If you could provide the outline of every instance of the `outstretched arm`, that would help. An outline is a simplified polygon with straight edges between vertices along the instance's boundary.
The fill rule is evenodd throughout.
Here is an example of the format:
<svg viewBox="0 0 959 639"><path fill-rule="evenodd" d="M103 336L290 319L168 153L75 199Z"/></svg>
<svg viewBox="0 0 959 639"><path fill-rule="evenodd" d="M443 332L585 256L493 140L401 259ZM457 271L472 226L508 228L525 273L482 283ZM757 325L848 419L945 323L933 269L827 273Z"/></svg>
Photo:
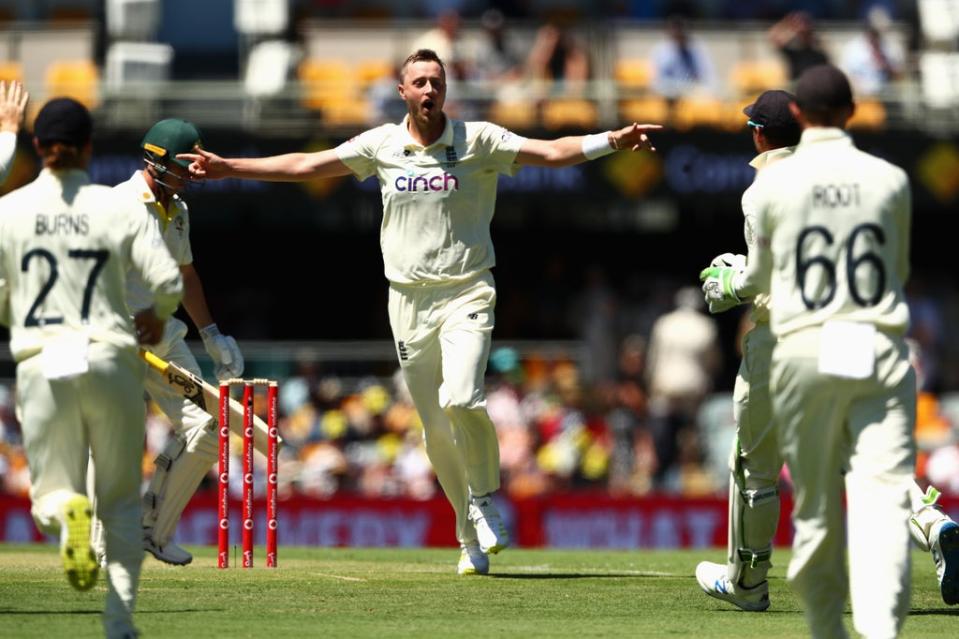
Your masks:
<svg viewBox="0 0 959 639"><path fill-rule="evenodd" d="M636 151L646 148L655 152L654 146L646 133L661 129L660 125L634 123L621 129L600 134L581 136L569 136L552 140L528 139L524 142L516 157L516 163L523 165L558 167L574 165L619 150L629 150Z"/></svg>
<svg viewBox="0 0 959 639"><path fill-rule="evenodd" d="M191 161L189 169L191 177L198 179L242 178L269 181L296 182L319 178L348 175L352 172L339 158L333 149L310 153L294 153L258 158L223 158L211 152L198 148L192 153L179 154L177 158Z"/></svg>

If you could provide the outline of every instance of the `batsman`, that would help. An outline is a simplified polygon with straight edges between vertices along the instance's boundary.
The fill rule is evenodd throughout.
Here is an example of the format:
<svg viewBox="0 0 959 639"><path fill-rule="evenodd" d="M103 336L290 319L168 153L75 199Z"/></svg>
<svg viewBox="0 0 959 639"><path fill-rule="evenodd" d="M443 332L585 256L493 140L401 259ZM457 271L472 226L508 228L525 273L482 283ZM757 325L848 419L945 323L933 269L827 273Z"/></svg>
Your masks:
<svg viewBox="0 0 959 639"><path fill-rule="evenodd" d="M177 154L191 151L202 143L199 131L192 123L178 119L166 119L155 124L145 135L141 144L145 166L114 188L129 205L129 215L147 215L151 222L149 228L154 244L165 243L181 271L184 289L182 305L199 332L207 352L213 360L217 379L240 377L244 368L244 359L234 338L221 334L209 310L201 279L194 265L189 235L190 225L188 207L180 195L189 184L188 161L175 159ZM148 368L145 383L146 392L173 423L175 434L156 458L154 474L143 498L143 548L160 561L175 565L188 565L194 559L189 552L172 542L174 531L184 508L217 458L218 440L214 417L184 396L182 390L154 368ZM200 378L202 372L184 339L189 329L185 323L174 317L166 323L163 339L148 349L167 362L175 363ZM131 272L127 281L127 304L132 315L153 304L152 294L140 277ZM98 555L104 549L95 540Z"/></svg>

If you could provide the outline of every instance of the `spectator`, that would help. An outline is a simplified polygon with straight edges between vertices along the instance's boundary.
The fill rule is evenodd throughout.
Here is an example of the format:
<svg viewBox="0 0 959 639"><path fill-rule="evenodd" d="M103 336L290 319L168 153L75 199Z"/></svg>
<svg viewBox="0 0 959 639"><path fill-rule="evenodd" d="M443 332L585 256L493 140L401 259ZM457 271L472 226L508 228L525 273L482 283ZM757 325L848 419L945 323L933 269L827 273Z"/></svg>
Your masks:
<svg viewBox="0 0 959 639"><path fill-rule="evenodd" d="M519 79L521 72L521 58L515 49L507 35L505 28L505 20L502 13L495 9L489 9L481 15L481 25L483 33L483 37L478 46L473 63L476 79L490 81L511 81Z"/></svg>
<svg viewBox="0 0 959 639"><path fill-rule="evenodd" d="M697 92L709 94L716 93L716 78L709 54L705 47L699 42L690 38L683 18L673 17L667 22L666 38L655 46L651 54L654 72L653 87L656 92L670 99Z"/></svg>
<svg viewBox="0 0 959 639"><path fill-rule="evenodd" d="M536 80L548 80L563 84L565 88L574 88L587 80L590 73L589 57L586 50L566 28L553 23L547 23L539 28L526 61L526 66L529 76Z"/></svg>
<svg viewBox="0 0 959 639"><path fill-rule="evenodd" d="M650 422L659 465L654 478L659 486L670 479L667 474L677 460L680 431L693 427L701 403L712 387L712 380L720 365L717 328L714 321L702 312L703 300L698 287L684 287L677 292L675 298L676 309L663 315L654 323L649 343L647 375L650 398Z"/></svg>
<svg viewBox="0 0 959 639"><path fill-rule="evenodd" d="M787 15L768 30L768 37L773 46L786 58L790 80L796 80L805 69L815 66L828 63L829 59L824 51L814 28L813 20L809 14L804 12L794 12Z"/></svg>
<svg viewBox="0 0 959 639"><path fill-rule="evenodd" d="M461 19L459 13L453 8L445 10L438 14L436 26L425 33L415 40L410 47L410 51L425 49L433 50L445 63L448 81L464 80L470 77L470 69L462 50L460 37Z"/></svg>
<svg viewBox="0 0 959 639"><path fill-rule="evenodd" d="M891 82L900 78L904 69L905 52L901 44L890 36L889 29L891 22L887 11L880 7L874 7L869 13L863 33L848 42L843 49L841 66L849 76L857 92L862 95L877 95Z"/></svg>

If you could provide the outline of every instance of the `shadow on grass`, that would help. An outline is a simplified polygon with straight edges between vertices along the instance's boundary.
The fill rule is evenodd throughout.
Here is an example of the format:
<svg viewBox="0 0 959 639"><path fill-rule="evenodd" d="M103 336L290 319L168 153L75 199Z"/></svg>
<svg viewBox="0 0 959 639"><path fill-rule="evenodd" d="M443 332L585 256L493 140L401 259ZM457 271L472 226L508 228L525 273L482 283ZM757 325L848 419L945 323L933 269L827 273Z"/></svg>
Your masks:
<svg viewBox="0 0 959 639"><path fill-rule="evenodd" d="M543 573L492 573L486 576L491 578L504 579L533 580L550 580L554 579L558 580L569 579L604 579L611 578L622 579L626 578L635 579L663 579L665 578L672 579L677 577L673 575L649 574L625 573L606 573L594 574L545 572Z"/></svg>
<svg viewBox="0 0 959 639"><path fill-rule="evenodd" d="M923 608L919 609L912 609L908 612L910 616L923 616L930 615L953 616L959 616L959 609L955 608L948 609L946 608Z"/></svg>
<svg viewBox="0 0 959 639"><path fill-rule="evenodd" d="M27 610L8 608L0 608L0 616L6 615L97 615L102 614L103 610L99 609L91 610L84 609L72 610ZM183 608L168 610L137 610L135 614L138 616L142 615L159 614L184 613L207 612L227 612L228 608L204 608L184 609Z"/></svg>

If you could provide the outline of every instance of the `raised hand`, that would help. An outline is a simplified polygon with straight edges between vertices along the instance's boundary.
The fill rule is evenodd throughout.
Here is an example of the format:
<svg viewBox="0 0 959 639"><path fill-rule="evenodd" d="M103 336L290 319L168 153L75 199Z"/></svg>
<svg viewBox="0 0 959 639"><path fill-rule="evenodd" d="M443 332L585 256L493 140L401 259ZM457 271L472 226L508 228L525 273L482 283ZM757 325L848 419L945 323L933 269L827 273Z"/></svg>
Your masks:
<svg viewBox="0 0 959 639"><path fill-rule="evenodd" d="M17 133L24 114L29 95L20 82L16 81L0 81L0 131Z"/></svg>
<svg viewBox="0 0 959 639"><path fill-rule="evenodd" d="M662 125L650 124L640 124L634 123L616 131L612 131L609 136L611 145L617 150L627 150L638 151L645 148L651 151L656 151L652 143L647 134L649 132L662 129Z"/></svg>

